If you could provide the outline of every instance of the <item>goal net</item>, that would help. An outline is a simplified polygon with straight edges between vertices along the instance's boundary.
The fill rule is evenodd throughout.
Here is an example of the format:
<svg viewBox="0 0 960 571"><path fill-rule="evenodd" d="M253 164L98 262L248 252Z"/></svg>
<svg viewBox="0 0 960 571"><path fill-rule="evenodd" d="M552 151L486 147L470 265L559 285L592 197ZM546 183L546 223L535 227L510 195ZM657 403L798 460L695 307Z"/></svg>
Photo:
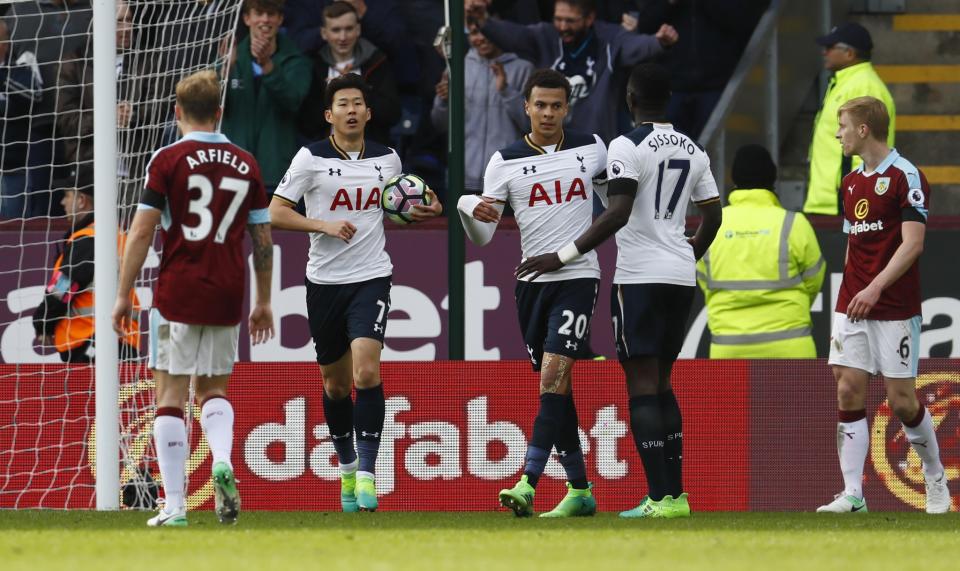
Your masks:
<svg viewBox="0 0 960 571"><path fill-rule="evenodd" d="M84 328L91 328L92 311L93 263L74 263L82 258L81 236L74 237L76 246L65 250L66 238L91 222L70 198L85 186L93 166L93 66L115 66L117 109L117 209L120 229L129 227L143 183L145 165L155 150L176 140L178 134L173 116L175 83L188 74L213 67L222 69L232 46L242 3L236 0L116 0L117 56L109 61L93 61L91 0L52 2L0 0L0 291L0 508L93 508L96 504L95 374L92 363L64 362L64 354L78 361L96 355L96 344L82 344ZM160 254L152 248L135 290L139 299L139 351L121 343L119 371L120 504L132 507L152 507L156 501L159 477L151 436L154 413L153 386L146 363L148 336L147 312ZM187 470L192 473L207 449L200 430L191 430L193 455ZM60 260L60 277L53 271Z"/></svg>

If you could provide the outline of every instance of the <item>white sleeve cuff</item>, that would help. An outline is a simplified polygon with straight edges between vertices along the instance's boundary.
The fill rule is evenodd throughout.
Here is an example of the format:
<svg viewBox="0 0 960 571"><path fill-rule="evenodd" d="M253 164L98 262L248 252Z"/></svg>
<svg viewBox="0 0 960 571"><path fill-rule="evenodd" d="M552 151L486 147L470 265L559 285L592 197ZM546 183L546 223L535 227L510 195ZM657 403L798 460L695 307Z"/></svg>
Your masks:
<svg viewBox="0 0 960 571"><path fill-rule="evenodd" d="M457 206L459 211L472 218L474 209L482 202L482 200L479 195L473 194L466 194L459 198Z"/></svg>

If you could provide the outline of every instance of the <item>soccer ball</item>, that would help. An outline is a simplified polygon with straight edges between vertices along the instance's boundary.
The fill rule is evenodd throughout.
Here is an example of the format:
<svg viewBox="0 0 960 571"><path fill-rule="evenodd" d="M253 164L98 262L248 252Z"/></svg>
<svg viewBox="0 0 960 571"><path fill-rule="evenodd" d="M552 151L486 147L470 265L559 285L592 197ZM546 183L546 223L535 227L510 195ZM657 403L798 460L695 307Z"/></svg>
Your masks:
<svg viewBox="0 0 960 571"><path fill-rule="evenodd" d="M426 192L427 186L423 179L418 176L409 174L399 174L388 180L383 188L381 196L381 206L386 216L398 224L409 224L413 222L410 212L415 204L427 206L431 204L431 197Z"/></svg>

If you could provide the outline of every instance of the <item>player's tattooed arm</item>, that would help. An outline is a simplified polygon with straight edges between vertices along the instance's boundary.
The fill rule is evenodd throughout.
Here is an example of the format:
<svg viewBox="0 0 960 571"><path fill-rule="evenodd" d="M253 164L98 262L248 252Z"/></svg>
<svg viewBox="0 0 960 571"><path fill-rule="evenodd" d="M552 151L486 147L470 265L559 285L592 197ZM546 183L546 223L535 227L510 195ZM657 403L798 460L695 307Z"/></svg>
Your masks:
<svg viewBox="0 0 960 571"><path fill-rule="evenodd" d="M265 342L274 337L274 325L272 311L270 303L271 297L273 258L273 246L271 232L271 224L249 224L247 227L250 234L253 247L253 262L256 280L256 299L249 318L248 327L253 346Z"/></svg>
<svg viewBox="0 0 960 571"><path fill-rule="evenodd" d="M637 180L620 178L610 181L608 189L608 207L579 238L572 242L576 250L573 259L594 249L614 234L628 222L632 210L637 188ZM571 246L569 245L559 252L539 255L528 258L516 268L515 274L518 279L522 279L526 276L532 275L531 281L536 280L540 275L558 270L565 265L561 255Z"/></svg>
<svg viewBox="0 0 960 571"><path fill-rule="evenodd" d="M688 239L689 242L693 248L695 259L700 260L707 251L712 243L722 223L722 206L720 200L718 199L696 204L702 214L701 222L694 236Z"/></svg>
<svg viewBox="0 0 960 571"><path fill-rule="evenodd" d="M269 224L249 224L248 228L253 246L253 256L254 270L257 272L268 271L272 270L273 264L273 249L272 238Z"/></svg>

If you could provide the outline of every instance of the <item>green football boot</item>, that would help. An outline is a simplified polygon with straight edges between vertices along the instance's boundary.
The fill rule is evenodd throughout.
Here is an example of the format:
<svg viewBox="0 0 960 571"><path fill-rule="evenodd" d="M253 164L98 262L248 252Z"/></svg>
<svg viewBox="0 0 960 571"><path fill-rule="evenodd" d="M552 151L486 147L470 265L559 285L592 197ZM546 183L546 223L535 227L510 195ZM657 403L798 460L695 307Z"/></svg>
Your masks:
<svg viewBox="0 0 960 571"><path fill-rule="evenodd" d="M377 511L378 503L374 478L369 476L360 476L356 478L356 502L359 510L369 512Z"/></svg>
<svg viewBox="0 0 960 571"><path fill-rule="evenodd" d="M224 461L214 463L212 470L212 477L215 494L215 511L221 524L235 524L240 510L240 498L232 468Z"/></svg>
<svg viewBox="0 0 960 571"><path fill-rule="evenodd" d="M665 496L661 503L664 503L664 517L669 518L683 518L691 516L691 510L688 501L688 493L681 493L678 497L674 498L671 496Z"/></svg>
<svg viewBox="0 0 960 571"><path fill-rule="evenodd" d="M666 518L665 511L666 497L659 501L654 501L645 495L639 506L627 511L620 512L619 516L623 518Z"/></svg>
<svg viewBox="0 0 960 571"><path fill-rule="evenodd" d="M533 515L533 501L535 493L535 489L528 483L528 477L524 474L514 487L509 489L504 489L499 492L499 501L501 506L511 509L517 517L529 517Z"/></svg>
<svg viewBox="0 0 960 571"><path fill-rule="evenodd" d="M356 488L357 484L356 471L349 473L341 473L341 505L343 513L354 513L359 511L356 494Z"/></svg>
<svg viewBox="0 0 960 571"><path fill-rule="evenodd" d="M566 495L554 509L548 512L540 514L539 517L544 518L560 518L593 516L596 512L596 502L592 494L592 483L585 489L576 489L572 487L571 483L567 482L566 484L568 491Z"/></svg>

